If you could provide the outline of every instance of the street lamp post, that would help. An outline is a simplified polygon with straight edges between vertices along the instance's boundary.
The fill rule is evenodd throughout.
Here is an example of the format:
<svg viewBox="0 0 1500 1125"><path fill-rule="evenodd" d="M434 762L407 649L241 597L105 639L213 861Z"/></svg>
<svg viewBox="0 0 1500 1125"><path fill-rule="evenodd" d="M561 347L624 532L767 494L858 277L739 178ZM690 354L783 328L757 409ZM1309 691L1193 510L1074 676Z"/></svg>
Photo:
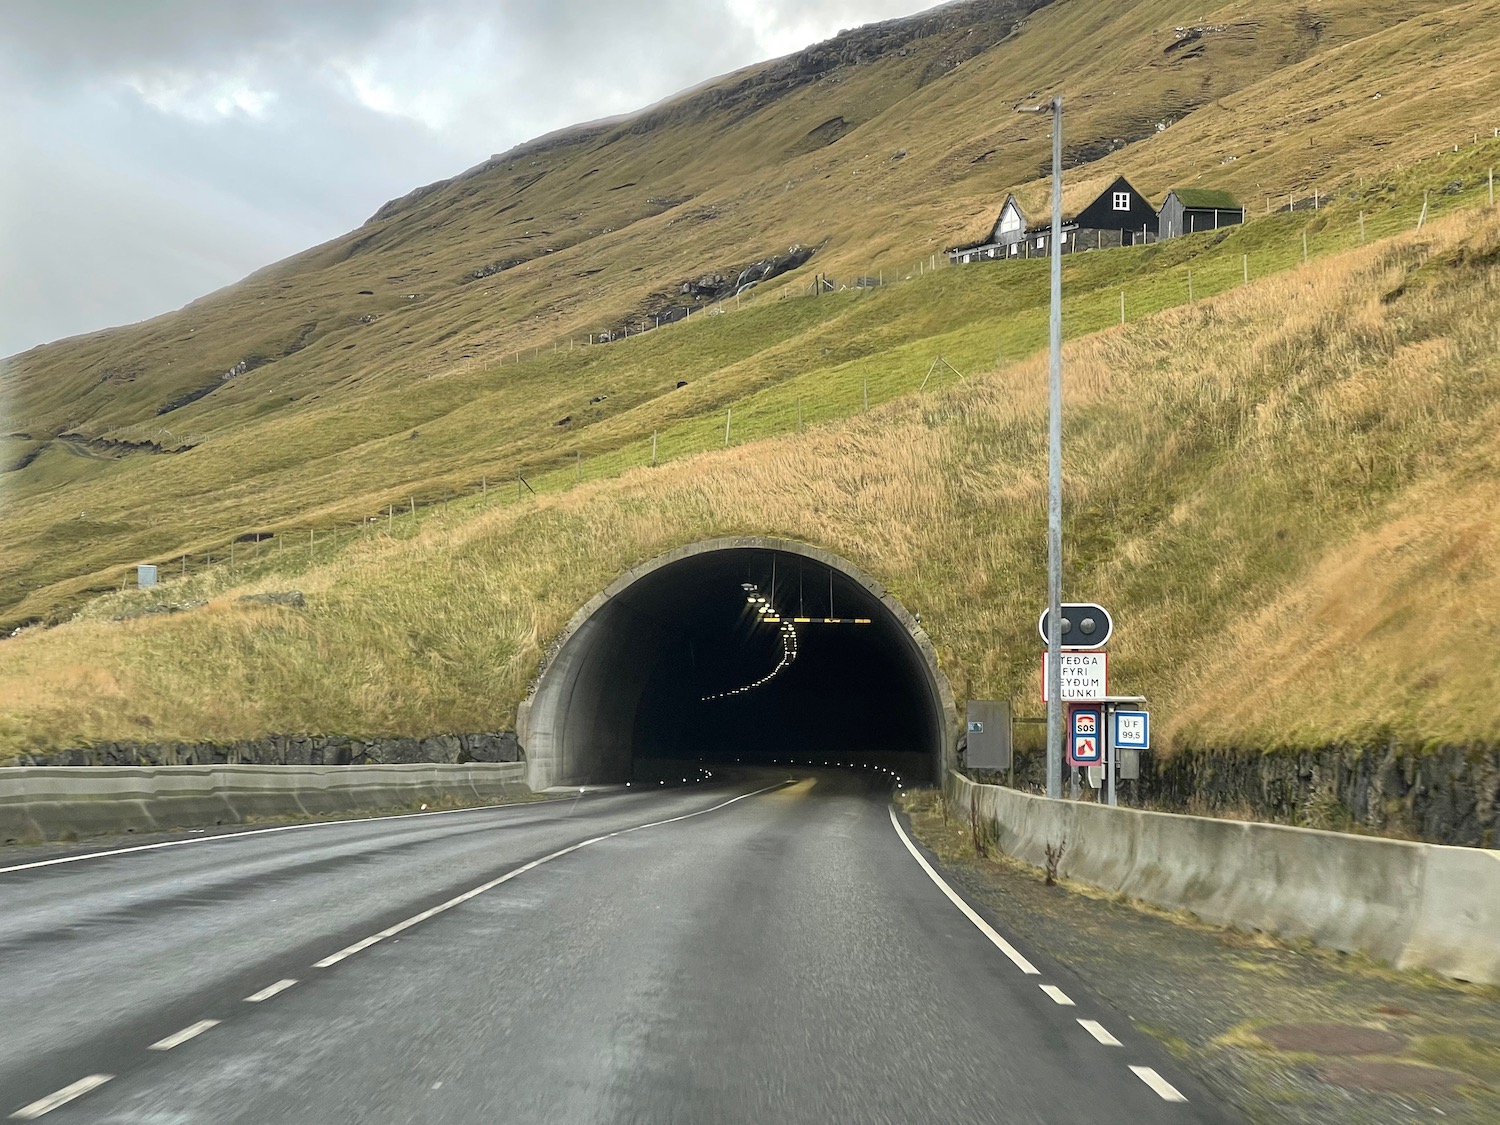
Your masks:
<svg viewBox="0 0 1500 1125"><path fill-rule="evenodd" d="M1063 98L1058 94L1049 101L1052 114L1052 208L1050 258L1049 471L1048 522L1048 654L1046 678L1047 712L1047 797L1061 799L1063 756L1063 706L1061 698L1061 574L1062 540L1061 501L1062 483L1061 460L1062 436L1061 351L1062 122ZM1049 106L1018 107L1019 112L1044 112Z"/></svg>

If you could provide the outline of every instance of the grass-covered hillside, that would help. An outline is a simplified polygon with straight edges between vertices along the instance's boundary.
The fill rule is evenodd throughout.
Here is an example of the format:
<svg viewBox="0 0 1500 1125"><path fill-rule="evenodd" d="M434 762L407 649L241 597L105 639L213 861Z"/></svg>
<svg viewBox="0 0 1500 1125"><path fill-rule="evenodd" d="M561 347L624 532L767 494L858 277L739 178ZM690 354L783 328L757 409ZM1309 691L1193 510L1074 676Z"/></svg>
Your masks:
<svg viewBox="0 0 1500 1125"><path fill-rule="evenodd" d="M1151 696L1163 749L1189 744L1269 746L1384 735L1415 743L1500 737L1494 654L1500 635L1500 283L1500 212L1479 203L1412 230L1348 248L1223 291L1076 339L1067 347L1066 589L1115 609L1115 685ZM105 597L59 628L27 630L4 644L0 675L0 754L91 738L228 739L274 730L365 733L489 729L508 723L546 646L580 604L631 565L684 542L727 533L773 533L819 542L868 569L923 618L959 695L1035 700L1035 617L1044 579L1045 356L1031 355L834 420L758 440L515 499L511 492L472 496L311 548L292 544L170 584L167 597L208 603L179 614L113 619L158 597L133 592ZM915 319L927 293L934 320L959 291L960 269L860 298ZM798 377L762 388L760 417L787 419ZM305 609L242 602L238 595L296 587L307 594ZM968 344L1031 331L998 316ZM1101 254L1074 264L1081 272L1128 260ZM1005 289L998 267L971 282ZM967 362L959 327L950 353Z"/></svg>
<svg viewBox="0 0 1500 1125"><path fill-rule="evenodd" d="M1491 132L1497 122L1497 0L1460 4L1387 0L1193 4L1155 0L1126 4L973 0L855 32L791 58L748 69L627 121L575 130L525 146L384 207L363 227L159 319L43 346L5 363L0 386L0 626L61 620L143 560L201 569L209 557L281 550L413 502L419 509L517 475L552 489L647 460L653 431L662 458L704 447L734 408L738 440L805 422L846 412L911 390L939 352L970 374L1026 356L1041 342L1042 267L928 274L921 263L983 233L1008 188L1038 206L1049 149L1045 119L1012 114L1009 107L1060 85L1068 100L1069 200L1081 201L1121 171L1154 198L1183 183L1227 188L1243 198L1258 222L1216 247L1202 241L1069 263L1070 333L1116 320L1121 287L1133 318L1186 300L1189 267L1199 296L1254 277L1295 263L1305 230L1314 256L1351 241L1356 209L1382 214L1383 231L1411 225L1422 187L1439 191L1434 207L1474 199L1478 167L1458 171L1459 197L1430 168L1431 154ZM722 276L795 245L817 249L807 265L727 303L682 284ZM813 274L917 279L879 291L804 298ZM575 343L652 324L664 308L694 307L690 322L591 350ZM1264 215L1314 191L1345 200L1336 238L1324 211Z"/></svg>

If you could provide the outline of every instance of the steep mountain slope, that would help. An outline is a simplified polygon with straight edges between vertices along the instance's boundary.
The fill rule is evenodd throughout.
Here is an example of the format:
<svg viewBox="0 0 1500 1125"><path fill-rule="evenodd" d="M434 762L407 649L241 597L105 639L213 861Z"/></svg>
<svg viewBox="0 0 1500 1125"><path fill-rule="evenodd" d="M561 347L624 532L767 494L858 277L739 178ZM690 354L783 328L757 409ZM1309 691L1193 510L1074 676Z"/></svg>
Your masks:
<svg viewBox="0 0 1500 1125"><path fill-rule="evenodd" d="M575 453L607 455L671 420L716 411L756 382L790 377L839 352L838 327L799 300L810 274L894 276L982 229L1003 190L1016 185L1035 206L1049 147L1042 119L1011 114L1012 105L1060 85L1069 99L1066 148L1077 195L1123 170L1150 195L1189 181L1230 188L1252 205L1318 185L1324 192L1491 128L1498 96L1483 78L1500 70L1493 28L1500 3L1222 3L1206 9L1168 0L1123 5L1025 0L976 0L847 34L796 56L743 71L625 121L585 127L531 143L385 206L362 228L152 322L51 344L14 358L0 375L6 472L0 614L8 622L59 617L133 561L217 550L232 536L356 520L413 495L431 500L474 478L504 476ZM616 345L584 351L523 379L518 353L654 325L662 310L707 309L722 277L796 245L817 249L809 265L757 288L743 341L697 338L628 356ZM860 326L868 352L897 342L874 325Z"/></svg>
<svg viewBox="0 0 1500 1125"><path fill-rule="evenodd" d="M1500 465L1500 213L1485 205L1067 345L1066 590L1084 590L1113 607L1121 627L1111 655L1116 684L1151 696L1159 751L1177 748L1460 743L1500 737L1496 667ZM247 567L208 569L168 588L172 600L208 602L183 613L114 619L161 599L151 590L110 595L59 628L28 630L0 646L0 755L90 740L228 740L302 731L369 735L500 729L510 722L548 644L582 603L630 567L683 543L729 533L780 534L821 543L867 569L922 618L959 697L1009 698L1036 714L1036 610L1045 572L1045 356L1036 357L842 420L516 502L493 493L372 527L340 546L272 552ZM294 587L307 592L305 609L245 602L239 596Z"/></svg>

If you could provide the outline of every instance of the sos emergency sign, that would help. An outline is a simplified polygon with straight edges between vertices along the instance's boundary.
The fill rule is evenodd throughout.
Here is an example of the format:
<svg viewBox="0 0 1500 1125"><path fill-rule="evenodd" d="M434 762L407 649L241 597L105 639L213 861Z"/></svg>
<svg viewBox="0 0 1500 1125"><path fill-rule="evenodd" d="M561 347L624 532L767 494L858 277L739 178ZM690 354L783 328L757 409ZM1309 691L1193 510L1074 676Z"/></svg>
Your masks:
<svg viewBox="0 0 1500 1125"><path fill-rule="evenodd" d="M1069 764L1077 766L1101 765L1104 761L1102 709L1091 707L1072 707L1069 713Z"/></svg>

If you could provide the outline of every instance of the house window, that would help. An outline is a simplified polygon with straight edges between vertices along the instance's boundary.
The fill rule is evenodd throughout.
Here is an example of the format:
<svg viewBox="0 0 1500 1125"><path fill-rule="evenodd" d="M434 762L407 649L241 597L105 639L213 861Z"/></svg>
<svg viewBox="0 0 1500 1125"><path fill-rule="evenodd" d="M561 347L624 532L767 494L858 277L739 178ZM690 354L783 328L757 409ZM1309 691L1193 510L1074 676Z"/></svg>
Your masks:
<svg viewBox="0 0 1500 1125"><path fill-rule="evenodd" d="M1045 242L1045 238L1039 237L1036 241L1036 248L1040 249L1044 248Z"/></svg>
<svg viewBox="0 0 1500 1125"><path fill-rule="evenodd" d="M1130 193L1125 191L1117 191L1112 193L1113 205L1113 211L1129 212L1130 208Z"/></svg>

